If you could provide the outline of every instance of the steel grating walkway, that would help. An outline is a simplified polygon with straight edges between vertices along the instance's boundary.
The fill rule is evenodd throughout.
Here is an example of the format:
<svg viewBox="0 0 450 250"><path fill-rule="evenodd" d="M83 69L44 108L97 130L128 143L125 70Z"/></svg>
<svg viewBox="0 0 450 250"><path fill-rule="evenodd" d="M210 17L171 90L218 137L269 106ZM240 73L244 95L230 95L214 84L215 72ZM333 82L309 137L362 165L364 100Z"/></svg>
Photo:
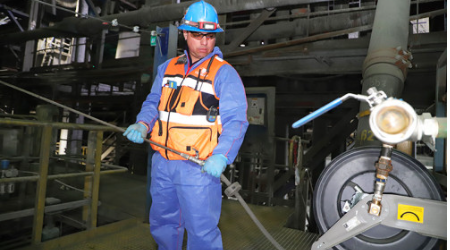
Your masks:
<svg viewBox="0 0 450 250"><path fill-rule="evenodd" d="M156 250L158 249L149 231L149 225L144 218L146 181L146 176L125 175L113 175L102 177L100 192L100 199L103 203L99 208L99 223L103 225L94 229L68 235L44 242L40 245L21 248L21 250L51 250L55 249L74 250ZM271 250L276 249L264 236L245 211L238 201L223 199L222 212L219 224L222 234L224 250ZM317 239L318 235L284 227L288 219L293 212L293 208L278 206L274 207L260 206L248 204L251 209L267 230L280 245L287 250L310 250L312 243Z"/></svg>
<svg viewBox="0 0 450 250"><path fill-rule="evenodd" d="M224 200L221 219L219 225L222 233L224 249L229 250L270 250L275 249L259 230L245 211L237 201L229 200ZM293 212L293 208L277 207L270 207L249 205L252 210L271 235L287 250L303 250L310 249L312 244L318 236L314 234L292 229L285 228L284 225L289 216ZM157 250L157 247L149 231L149 225L141 222L137 222L134 226L128 227L116 232L72 245L64 247L65 250L93 249L98 250L109 250L113 249L124 250Z"/></svg>

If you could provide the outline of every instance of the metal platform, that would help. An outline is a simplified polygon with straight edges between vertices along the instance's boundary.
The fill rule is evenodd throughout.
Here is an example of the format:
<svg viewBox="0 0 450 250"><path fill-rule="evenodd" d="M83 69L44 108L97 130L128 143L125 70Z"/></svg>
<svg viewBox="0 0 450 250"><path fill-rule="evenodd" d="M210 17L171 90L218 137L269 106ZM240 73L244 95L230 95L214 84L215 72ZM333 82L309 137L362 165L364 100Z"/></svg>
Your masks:
<svg viewBox="0 0 450 250"><path fill-rule="evenodd" d="M101 206L111 206L117 208L122 204L128 211L129 218L98 227L93 230L76 233L45 242L38 246L24 248L21 250L38 249L54 249L77 250L83 249L108 250L120 249L135 250L157 250L157 246L152 237L149 230L149 225L142 216L143 212L141 208L133 210L129 209L133 205L145 204L143 198L138 199L131 194L139 193L136 188L145 190L145 181L134 178L124 178L115 176L110 181L104 180L102 187L105 193L109 184L114 185L120 183L122 192L125 189L133 189L134 192L109 193L108 195L115 195L114 204L107 204L107 196ZM219 227L221 229L224 249L229 250L268 250L275 249L259 230L242 207L237 201L224 199ZM279 206L275 207L260 206L248 204L257 217L279 244L287 250L309 250L318 235L284 227L288 218L293 213L293 208ZM186 236L183 249L186 249Z"/></svg>

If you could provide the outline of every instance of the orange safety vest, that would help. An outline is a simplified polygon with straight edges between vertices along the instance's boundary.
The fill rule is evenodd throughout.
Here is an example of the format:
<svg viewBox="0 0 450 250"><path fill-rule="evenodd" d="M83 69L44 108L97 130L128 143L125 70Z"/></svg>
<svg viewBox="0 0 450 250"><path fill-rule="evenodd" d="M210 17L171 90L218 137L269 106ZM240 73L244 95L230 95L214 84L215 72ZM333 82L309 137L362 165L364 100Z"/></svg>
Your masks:
<svg viewBox="0 0 450 250"><path fill-rule="evenodd" d="M214 81L216 74L220 67L228 63L216 56L204 61L187 75L185 75L185 65L182 56L174 58L170 61L165 72L161 85L162 89L161 96L158 108L159 113L159 117L152 130L151 135L151 140L174 150L193 156L197 156L201 159L204 160L211 156L214 149L218 143L218 138L222 131L222 126L218 112L219 106L219 99L216 95L214 89ZM167 150L151 145L154 150L160 152L163 157L170 160L185 160L185 158ZM215 108L217 110L216 119L212 122L207 120L208 111Z"/></svg>

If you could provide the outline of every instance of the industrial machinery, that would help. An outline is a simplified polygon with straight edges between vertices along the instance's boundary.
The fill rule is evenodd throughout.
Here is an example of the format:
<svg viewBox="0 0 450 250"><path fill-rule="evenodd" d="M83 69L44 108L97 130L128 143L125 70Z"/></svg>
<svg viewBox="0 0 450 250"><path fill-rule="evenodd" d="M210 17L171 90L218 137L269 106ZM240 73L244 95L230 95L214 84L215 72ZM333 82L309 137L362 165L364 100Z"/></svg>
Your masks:
<svg viewBox="0 0 450 250"><path fill-rule="evenodd" d="M401 100L387 97L385 93L370 87L368 96L349 94L330 103L293 124L296 128L337 106L350 97L367 102L371 108L369 123L374 135L383 143L383 147L362 147L348 151L335 158L322 173L316 185L314 193L314 211L318 227L324 234L313 244L312 249L375 249L435 249L440 238L446 240L447 207L444 196L438 184L422 164L409 156L394 149L395 145L406 140L416 141L423 140L433 147L435 139L446 137L446 118L437 118L427 114L418 115L410 105Z"/></svg>

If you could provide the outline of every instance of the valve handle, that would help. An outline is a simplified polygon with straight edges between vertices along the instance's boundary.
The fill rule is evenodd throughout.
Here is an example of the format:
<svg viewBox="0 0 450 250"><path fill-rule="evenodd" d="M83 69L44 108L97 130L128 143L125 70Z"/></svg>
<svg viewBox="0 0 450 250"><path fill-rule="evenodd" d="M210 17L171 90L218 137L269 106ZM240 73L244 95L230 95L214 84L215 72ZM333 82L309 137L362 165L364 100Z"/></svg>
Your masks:
<svg viewBox="0 0 450 250"><path fill-rule="evenodd" d="M338 98L333 101L320 108L312 113L293 123L292 128L297 128L302 126L308 122L327 112L332 109L338 106L343 103L343 102L342 98Z"/></svg>
<svg viewBox="0 0 450 250"><path fill-rule="evenodd" d="M292 128L297 128L302 126L308 122L336 107L343 103L346 99L353 98L357 100L367 102L371 108L375 105L377 105L381 103L387 99L387 97L384 91L379 91L374 87L367 89L369 95L367 96L356 94L349 93L339 98L338 98L322 107L294 123L293 122Z"/></svg>

